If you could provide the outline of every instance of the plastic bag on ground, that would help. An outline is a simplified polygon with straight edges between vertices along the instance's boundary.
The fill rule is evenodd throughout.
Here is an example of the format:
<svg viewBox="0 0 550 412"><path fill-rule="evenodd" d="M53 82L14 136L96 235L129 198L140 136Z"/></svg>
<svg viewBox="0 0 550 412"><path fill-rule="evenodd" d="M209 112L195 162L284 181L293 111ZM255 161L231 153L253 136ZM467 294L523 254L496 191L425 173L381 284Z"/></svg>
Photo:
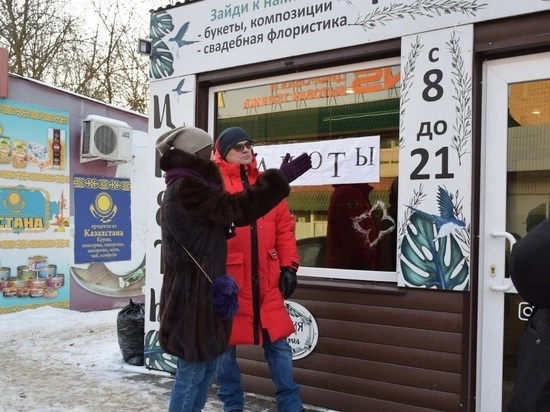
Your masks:
<svg viewBox="0 0 550 412"><path fill-rule="evenodd" d="M144 319L145 311L144 304L139 302L134 302L130 298L130 303L119 312L117 318L117 329L118 341L122 356L125 362L131 365L140 366L144 365Z"/></svg>

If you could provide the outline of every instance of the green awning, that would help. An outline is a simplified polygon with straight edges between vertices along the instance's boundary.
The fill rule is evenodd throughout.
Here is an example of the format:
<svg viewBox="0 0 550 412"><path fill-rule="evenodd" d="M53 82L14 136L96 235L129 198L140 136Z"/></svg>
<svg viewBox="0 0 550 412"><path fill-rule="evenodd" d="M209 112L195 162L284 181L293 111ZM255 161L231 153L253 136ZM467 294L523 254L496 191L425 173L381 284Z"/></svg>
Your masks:
<svg viewBox="0 0 550 412"><path fill-rule="evenodd" d="M300 109L289 111L218 119L217 129L216 133L228 127L239 126L246 130L256 143L260 143L285 140L319 139L325 137L334 137L356 135L366 135L371 133L389 130L397 130L399 126L399 98L337 106Z"/></svg>
<svg viewBox="0 0 550 412"><path fill-rule="evenodd" d="M295 211L318 211L327 212L330 199L332 192L330 191L301 192L292 192L287 199L290 210Z"/></svg>
<svg viewBox="0 0 550 412"><path fill-rule="evenodd" d="M325 191L297 192L291 192L287 200L290 210L295 211L322 212L328 212L328 208L332 192L332 191ZM369 195L369 200L373 206L378 200L382 201L386 206L389 206L389 191L385 190L373 190Z"/></svg>

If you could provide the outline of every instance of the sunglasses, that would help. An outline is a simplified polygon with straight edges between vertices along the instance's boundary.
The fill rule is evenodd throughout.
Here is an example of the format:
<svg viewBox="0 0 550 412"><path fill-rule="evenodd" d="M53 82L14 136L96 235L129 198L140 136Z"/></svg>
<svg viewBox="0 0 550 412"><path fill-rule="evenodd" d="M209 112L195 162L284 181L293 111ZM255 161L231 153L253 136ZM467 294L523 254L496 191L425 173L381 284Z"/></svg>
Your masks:
<svg viewBox="0 0 550 412"><path fill-rule="evenodd" d="M253 143L248 141L244 143L239 143L233 146L232 149L239 153L243 151L246 147L246 149L251 149L249 148L253 147Z"/></svg>

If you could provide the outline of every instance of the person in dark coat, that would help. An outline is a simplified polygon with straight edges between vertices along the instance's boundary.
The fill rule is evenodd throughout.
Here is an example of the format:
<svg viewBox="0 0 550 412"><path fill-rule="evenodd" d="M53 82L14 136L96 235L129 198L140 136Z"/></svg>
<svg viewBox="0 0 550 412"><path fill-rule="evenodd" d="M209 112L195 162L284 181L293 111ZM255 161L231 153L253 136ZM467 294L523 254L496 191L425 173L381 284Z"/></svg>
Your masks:
<svg viewBox="0 0 550 412"><path fill-rule="evenodd" d="M272 380L276 388L275 396L279 411L292 412L304 411L299 394L300 388L293 379L292 350L286 338L295 332L292 320L286 309L284 300L290 297L296 287L299 258L294 230L295 222L286 201L283 200L266 214L248 226L236 228L236 236L228 241L228 271L234 275L239 288L238 296L239 309L234 319L229 348L220 358L217 372L218 396L224 404L224 411L238 412L243 410L244 392L241 386L242 379L236 356L236 345L262 345ZM242 127L231 127L222 131L217 140L215 157L224 181L224 189L230 193L238 193L257 182L262 174L259 170L250 137Z"/></svg>
<svg viewBox="0 0 550 412"><path fill-rule="evenodd" d="M156 147L161 156L160 167L165 173L166 188L162 202L160 220L162 239L162 257L164 265L164 274L159 311L160 322L159 342L162 349L178 358L176 377L170 401L169 411L192 412L203 410L216 368L218 356L226 351L232 326L229 312L221 315L214 310L211 282L215 283L226 274L227 237L235 226L248 225L269 211L289 194L289 183L311 168L311 158L305 154L291 161L287 157L279 170L273 169L266 171L256 184L237 194L229 194L222 189L222 180L218 167L213 161L213 138L203 130L188 126L182 126L164 133L157 139ZM237 308L227 308L231 311Z"/></svg>
<svg viewBox="0 0 550 412"><path fill-rule="evenodd" d="M535 307L526 325L521 341L516 374L511 399L508 406L508 412L545 412L550 411L550 276L549 272L550 264L550 256L548 252L550 243L550 219L546 219L534 227L512 247L509 262L510 276L520 296L528 303Z"/></svg>
<svg viewBox="0 0 550 412"><path fill-rule="evenodd" d="M334 185L335 189L331 196L328 211L328 220L326 244L325 267L332 268L368 270L380 270L380 244L370 244L378 238L379 231L376 225L376 221L369 198L369 194L374 188L367 183ZM358 219L358 223L353 223Z"/></svg>

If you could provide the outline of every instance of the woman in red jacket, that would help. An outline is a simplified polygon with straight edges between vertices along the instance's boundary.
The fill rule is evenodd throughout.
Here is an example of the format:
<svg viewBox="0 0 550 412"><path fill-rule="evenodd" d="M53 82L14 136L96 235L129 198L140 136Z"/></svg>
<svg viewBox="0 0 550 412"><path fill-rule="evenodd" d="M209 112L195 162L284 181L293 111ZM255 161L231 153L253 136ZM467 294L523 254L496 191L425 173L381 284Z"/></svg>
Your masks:
<svg viewBox="0 0 550 412"><path fill-rule="evenodd" d="M218 396L224 403L224 411L243 411L243 390L241 386L241 374L236 360L235 345L241 344L262 345L276 391L275 396L280 411L291 412L303 411L303 406L299 396L300 387L293 381L292 364L292 350L286 339L294 332L294 326L284 304L284 299L290 297L296 286L296 273L299 261L294 230L295 222L284 199L269 212L249 226L235 228L235 237L228 241L227 270L235 279L239 286L239 310L234 318L228 351L220 357L217 373L217 380L219 385ZM239 127L232 127L221 132L216 144L216 160L222 175L226 192L237 193L254 184L260 175L252 147L252 142L245 130Z"/></svg>

